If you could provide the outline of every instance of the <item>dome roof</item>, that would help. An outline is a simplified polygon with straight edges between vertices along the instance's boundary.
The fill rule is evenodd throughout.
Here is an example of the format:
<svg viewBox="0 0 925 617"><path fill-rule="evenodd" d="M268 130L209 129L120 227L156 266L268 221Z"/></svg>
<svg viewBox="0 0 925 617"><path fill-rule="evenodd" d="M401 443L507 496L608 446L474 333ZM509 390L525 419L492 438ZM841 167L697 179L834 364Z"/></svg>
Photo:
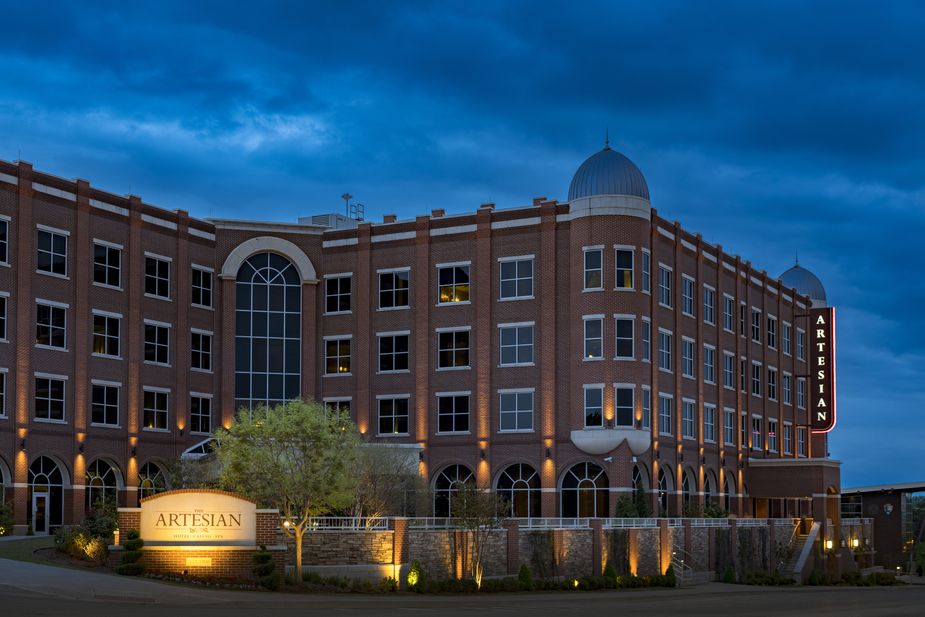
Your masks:
<svg viewBox="0 0 925 617"><path fill-rule="evenodd" d="M633 196L649 200L649 193L646 181L638 167L629 159L608 146L586 159L577 170L570 184L568 196L569 201L585 197L604 195L618 195Z"/></svg>
<svg viewBox="0 0 925 617"><path fill-rule="evenodd" d="M818 277L808 270L802 267L798 264L783 273L779 278L781 282L813 300L814 304L819 303L822 305L826 305L826 295L824 287Z"/></svg>

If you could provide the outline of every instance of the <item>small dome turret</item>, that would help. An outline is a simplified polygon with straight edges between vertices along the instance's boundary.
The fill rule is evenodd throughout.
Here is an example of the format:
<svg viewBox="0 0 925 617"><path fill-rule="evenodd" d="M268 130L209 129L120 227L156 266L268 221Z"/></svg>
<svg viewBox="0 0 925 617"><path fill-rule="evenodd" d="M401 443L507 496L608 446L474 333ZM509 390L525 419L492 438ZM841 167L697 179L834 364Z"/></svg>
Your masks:
<svg viewBox="0 0 925 617"><path fill-rule="evenodd" d="M625 156L605 146L602 150L591 156L583 162L574 175L569 188L568 198L570 202L581 198L610 195L631 196L649 200L649 191L644 176L636 165Z"/></svg>
<svg viewBox="0 0 925 617"><path fill-rule="evenodd" d="M825 289L818 277L810 271L800 266L798 261L793 267L781 274L779 278L782 283L794 289L801 294L807 296L812 300L813 306L826 306L827 301Z"/></svg>

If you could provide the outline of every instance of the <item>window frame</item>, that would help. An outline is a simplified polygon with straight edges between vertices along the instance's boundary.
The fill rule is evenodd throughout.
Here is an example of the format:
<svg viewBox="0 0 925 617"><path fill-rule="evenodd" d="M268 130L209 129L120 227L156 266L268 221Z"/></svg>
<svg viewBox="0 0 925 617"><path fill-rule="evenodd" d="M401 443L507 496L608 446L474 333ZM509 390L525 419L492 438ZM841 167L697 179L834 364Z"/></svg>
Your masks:
<svg viewBox="0 0 925 617"><path fill-rule="evenodd" d="M586 362L591 361L602 361L604 358L604 314L597 314L595 315L582 315L583 352L582 360ZM600 328L600 332L599 336L588 336L588 327L590 322L597 322ZM589 344L593 344L595 341L599 341L600 348L600 352L596 355L589 353Z"/></svg>
<svg viewBox="0 0 925 617"><path fill-rule="evenodd" d="M459 262L442 263L434 265L436 269L437 299L436 306L457 306L471 304L471 297L473 282L471 261L461 261ZM465 287L465 300L450 300L446 301L442 300L442 289L447 288L452 289L455 298L456 288ZM451 271L453 280L452 283L445 284L441 282L441 276L444 270ZM457 270L465 270L466 282L460 282L456 281Z"/></svg>
<svg viewBox="0 0 925 617"><path fill-rule="evenodd" d="M497 324L499 357L498 367L520 367L535 366L535 321L529 321L527 322L501 323ZM515 341L514 345L505 345L504 340L504 331L514 330ZM530 329L530 344L520 343L520 330ZM504 352L506 348L509 349L513 348L516 362L504 362ZM530 361L523 361L521 358L521 349L529 347Z"/></svg>
<svg viewBox="0 0 925 617"><path fill-rule="evenodd" d="M717 443L716 437L717 405L710 403L703 403L703 427L702 429L703 441L709 443Z"/></svg>
<svg viewBox="0 0 925 617"><path fill-rule="evenodd" d="M34 347L40 349L46 349L56 351L66 352L69 350L68 343L68 320L69 304L39 298L35 298L34 302L36 307L35 320L35 340L39 340L38 331L40 326L44 327L48 329L49 344L34 342ZM39 323L39 307L45 307L51 309L49 316L49 322L46 326ZM57 326L53 325L55 319L53 314L55 309L64 311L63 326ZM53 332L59 329L63 331L63 345L59 346L51 344L54 339Z"/></svg>
<svg viewBox="0 0 925 617"><path fill-rule="evenodd" d="M435 392L436 403L436 435L467 435L471 434L471 390L463 391ZM452 411L448 414L441 412L441 399L451 399L453 402ZM448 431L441 430L441 418L448 416L451 418L453 429ZM457 408L457 399L466 398L465 413L461 414ZM457 418L465 415L466 430L459 430L456 425Z"/></svg>
<svg viewBox="0 0 925 617"><path fill-rule="evenodd" d="M411 352L410 330L376 332L376 355L377 359L376 374L405 374L411 372L411 360L410 356ZM395 340L403 336L406 340L406 352L396 351ZM392 351L388 352L383 352L382 345L384 339L392 339ZM392 369L383 369L383 357L392 357ZM405 357L405 368L394 368L398 365L397 361L403 354Z"/></svg>
<svg viewBox="0 0 925 617"><path fill-rule="evenodd" d="M696 280L689 275L682 273L682 300L681 311L682 315L696 319Z"/></svg>
<svg viewBox="0 0 925 617"><path fill-rule="evenodd" d="M706 325L716 326L716 288L706 283L704 283L702 292L703 296L703 320Z"/></svg>
<svg viewBox="0 0 925 617"><path fill-rule="evenodd" d="M697 410L697 401L691 398L682 397L682 440L696 440Z"/></svg>
<svg viewBox="0 0 925 617"><path fill-rule="evenodd" d="M69 260L70 244L70 231L48 226L46 225L36 224L36 241L35 248L36 266L35 271L39 274L69 280L70 276ZM59 236L64 238L64 251L63 255L64 265L64 273L54 271L54 262L55 256L62 256L54 250L54 236ZM48 250L41 249L39 237L43 233L51 235L51 248ZM39 263L39 253L48 253L51 265L49 270L42 269Z"/></svg>
<svg viewBox="0 0 925 617"><path fill-rule="evenodd" d="M190 401L190 434L201 435L211 435L213 426L213 406L212 404L214 396L209 393L196 392L192 391L189 393ZM205 400L209 401L209 410L208 414L201 413L201 406L199 414L194 414L193 398L201 401ZM201 423L203 417L208 418L209 427L209 431L203 431ZM200 423L198 431L194 429L194 416L199 418Z"/></svg>
<svg viewBox="0 0 925 617"><path fill-rule="evenodd" d="M614 244L615 276L614 291L635 291L635 254L636 246ZM621 276L621 272L627 272L627 267L620 268L620 257L621 253L625 255L629 254L630 262L628 270L630 281L629 286L620 286Z"/></svg>
<svg viewBox="0 0 925 617"><path fill-rule="evenodd" d="M703 343L703 380L705 384L716 385L716 347L707 343Z"/></svg>
<svg viewBox="0 0 925 617"><path fill-rule="evenodd" d="M173 258L166 256L146 251L144 254L144 266L143 283L144 297L167 301L172 301L172 297L170 294L172 267ZM165 280L161 275L159 269L154 275L148 274L148 260L152 260L158 264L166 264L167 270L167 275ZM166 289L166 295L161 295L158 291L160 281L165 281ZM148 292L148 284L149 280L153 280L155 285L155 293Z"/></svg>
<svg viewBox="0 0 925 617"><path fill-rule="evenodd" d="M324 377L348 377L352 376L352 334L331 335L322 337L324 353ZM329 372L329 363L332 358L335 359L337 370L333 372ZM329 343L337 343L335 355L330 355ZM342 354L343 350L340 343L347 341L347 355ZM346 358L346 371L339 370L343 367L341 361L342 358Z"/></svg>
<svg viewBox="0 0 925 617"><path fill-rule="evenodd" d="M535 395L535 388L509 388L497 390L499 405L498 404L499 429L498 433L531 433L535 431L535 408L536 404ZM519 422L521 414L526 414L528 410L522 409L518 406L511 410L504 410L502 402L504 399L504 395L514 395L515 405L519 405L520 397L521 394L530 394L530 399L531 405L529 410L530 424L529 428L521 427ZM515 428L504 429L504 416L514 414L515 418Z"/></svg>
<svg viewBox="0 0 925 617"><path fill-rule="evenodd" d="M122 272L122 254L124 250L123 245L93 237L92 244L93 252L92 256L93 274L93 285L99 287L119 291L123 290L121 274ZM108 279L108 275L111 270L115 270L118 281L117 286L106 282L101 282L96 279L98 265L107 275L103 277ZM97 246L106 250L106 263L101 263L97 261L96 250ZM109 263L110 251L115 251L118 256L118 265L114 267Z"/></svg>
<svg viewBox="0 0 925 617"><path fill-rule="evenodd" d="M214 269L209 267L196 264L191 264L190 271L190 298L191 306L198 308L210 310L214 310L214 295L215 291L214 276ZM194 301L197 288L199 289L200 300L206 292L209 299L209 304ZM197 287L195 280L195 274L197 271L200 275L200 283ZM208 282L208 289L201 283L206 279L206 275Z"/></svg>
<svg viewBox="0 0 925 617"><path fill-rule="evenodd" d="M723 328L724 332L735 334L735 298L727 293L723 293ZM730 308L729 312L727 312L727 308Z"/></svg>
<svg viewBox="0 0 925 617"><path fill-rule="evenodd" d="M122 360L121 332L122 334L121 323L123 316L121 313L115 313L92 308L91 313L92 320L91 327L91 356L96 357ZM104 318L106 326L102 336L104 340L104 348L108 347L105 343L108 339L115 338L116 343L117 353L113 354L93 351L96 347L96 339L98 335L96 331L96 317ZM114 337L109 333L108 328L111 319L116 322L116 333Z"/></svg>
<svg viewBox="0 0 925 617"><path fill-rule="evenodd" d="M674 423L673 419L674 405L674 396L668 393L658 392L659 409L658 424L658 435L673 436Z"/></svg>
<svg viewBox="0 0 925 617"><path fill-rule="evenodd" d="M673 268L659 261L658 266L658 273L659 277L658 282L658 306L673 310L672 282L673 274Z"/></svg>
<svg viewBox="0 0 925 617"><path fill-rule="evenodd" d="M635 413L636 403L635 391L636 387L635 384L623 383L616 383L612 385L614 389L613 416L612 425L616 428L636 428L636 423ZM628 407L625 405L620 405L620 392L629 392L630 398ZM629 423L620 422L621 408L625 412L629 409Z"/></svg>
<svg viewBox="0 0 925 617"><path fill-rule="evenodd" d="M141 421L142 427L142 431L166 433L170 431L170 399L171 389L167 388L152 386L142 386L142 416ZM164 410L154 407L148 408L145 399L148 393L155 395L154 400L156 404L159 395L164 395ZM154 426L149 427L145 425L145 415L150 410L154 415ZM163 414L164 424L163 428L158 425L157 419Z"/></svg>
<svg viewBox="0 0 925 617"><path fill-rule="evenodd" d="M582 386L583 392L583 428L588 429L601 429L605 428L605 418L604 416L605 402L604 392L605 386L602 382L597 384L585 384ZM589 393L596 392L600 395L600 406L589 405ZM598 424L589 423L589 409L596 409L600 419Z"/></svg>
<svg viewBox="0 0 925 617"><path fill-rule="evenodd" d="M450 371L471 370L473 349L472 332L471 326L453 326L455 327L436 328L435 331L437 342L436 348L437 354L436 371ZM465 350L466 364L456 364L456 354L463 350ZM442 347L444 337L442 335L452 334L452 347ZM452 364L448 365L443 365L442 360L443 353L449 353L452 358ZM466 344L464 347L458 345L457 335L466 333Z"/></svg>
<svg viewBox="0 0 925 617"><path fill-rule="evenodd" d="M118 382L93 379L90 380L90 426L94 427L109 428L121 428L121 393L122 383ZM106 409L103 410L104 422L98 422L94 420L94 409L97 405L94 393L95 388L100 388L113 389L116 391L115 412L116 421L113 423L105 421L107 414ZM112 406L107 397L106 401L102 404L104 408Z"/></svg>
<svg viewBox="0 0 925 617"><path fill-rule="evenodd" d="M630 361L635 360L635 326L636 316L628 314L613 314L615 328L614 332L615 350L614 360L619 361ZM620 338L620 326L621 322L625 324L627 321L630 325L630 333L629 338L625 337ZM627 340L630 348L630 355L620 355L621 340L626 346Z"/></svg>
<svg viewBox="0 0 925 617"><path fill-rule="evenodd" d="M534 283L535 263L535 255L527 255L500 257L497 260L499 267L499 276L498 301L511 301L535 299ZM518 294L511 296L504 296L504 282L513 282L515 290L515 292L519 292L520 285L522 280L529 280L530 292L527 296ZM520 276L520 263L530 263L530 274L529 278ZM504 278L504 265L512 265L514 269L514 278Z"/></svg>
<svg viewBox="0 0 925 617"><path fill-rule="evenodd" d="M667 373L673 373L673 332L664 328L658 327L658 365L659 371ZM666 337L667 345L663 347L663 336ZM662 361L667 359L667 363Z"/></svg>
<svg viewBox="0 0 925 617"><path fill-rule="evenodd" d="M411 426L410 417L411 408L410 401L411 396L409 392L404 394L388 394L376 396L377 414L377 437L404 437L409 435ZM389 417L393 427L393 432L382 432L384 415L382 415L383 405L386 401L392 401L392 413ZM396 404L400 401L404 401L404 414L397 413ZM405 427L405 432L395 430L397 424L399 428L402 419L404 419Z"/></svg>
<svg viewBox="0 0 925 617"><path fill-rule="evenodd" d="M690 379L696 379L696 343L694 339L686 336L682 336L682 353L681 357L682 361L682 377ZM687 351L690 351L690 355L688 355Z"/></svg>
<svg viewBox="0 0 925 617"><path fill-rule="evenodd" d="M582 247L583 283L582 292L603 291L605 286L603 274L604 272L603 245L597 245ZM596 271L599 273L600 281L599 286L593 287L588 287L588 275ZM595 252L598 254L600 262L598 267L589 269L588 264L588 255Z"/></svg>
<svg viewBox="0 0 925 617"><path fill-rule="evenodd" d="M409 310L411 308L412 294L410 274L411 270L410 266L402 266L404 267L377 269L377 291L378 298L377 307L377 311ZM394 285L396 276L402 274L406 275L407 288L399 288ZM392 287L386 290L383 289L383 276L392 276ZM403 291L407 296L407 304L396 304L396 299ZM387 306L383 306L383 294L391 294L392 304Z"/></svg>
<svg viewBox="0 0 925 617"><path fill-rule="evenodd" d="M56 424L68 424L67 412L68 386L69 377L65 375L54 374L37 371L33 373L32 408L32 420L36 422ZM38 386L37 381L41 379L48 381L49 397L40 399L47 401L49 412L49 417L42 417L38 416L37 402L39 398L37 395ZM60 399L51 397L51 382L61 382L62 386ZM53 401L59 401L61 406L61 418L51 417L51 407Z"/></svg>
<svg viewBox="0 0 925 617"><path fill-rule="evenodd" d="M214 334L212 331L194 328L190 328L190 370L205 373L213 373L214 369L213 357L214 341ZM204 357L208 363L208 367L196 366L194 361L196 357L199 353L200 363ZM198 335L200 343L200 349L197 350L194 341ZM208 350L202 350L202 342L208 340Z"/></svg>
<svg viewBox="0 0 925 617"><path fill-rule="evenodd" d="M143 344L142 348L144 360L143 364L166 367L171 367L171 337L172 325L168 323L147 319L143 319ZM167 331L166 338L167 343L163 345L156 340L152 343L147 340L148 326L158 329L163 329ZM149 343L154 345L155 357L159 356L158 351L160 347L166 347L166 360L162 362L158 360L147 360L147 350Z"/></svg>

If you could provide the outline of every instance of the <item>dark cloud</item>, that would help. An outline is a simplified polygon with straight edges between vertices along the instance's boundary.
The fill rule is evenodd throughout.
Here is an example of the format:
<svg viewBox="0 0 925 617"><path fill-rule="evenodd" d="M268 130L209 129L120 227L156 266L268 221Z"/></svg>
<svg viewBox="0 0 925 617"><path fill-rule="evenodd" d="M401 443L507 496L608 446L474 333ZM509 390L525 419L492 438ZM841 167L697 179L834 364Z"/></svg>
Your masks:
<svg viewBox="0 0 925 617"><path fill-rule="evenodd" d="M390 211L408 217L435 207L464 212L489 199L503 206L523 205L536 196L564 198L573 169L600 145L607 125L614 144L641 166L659 211L776 275L791 266L794 253L821 277L840 313L840 426L832 441L832 454L845 459L845 484L923 479L918 453L925 429L915 412L925 404L925 332L920 326L925 290L918 272L925 260L921 239L925 226L925 62L925 12L917 2L581 3L449 3L267 2L232 9L226 2L13 4L4 8L5 31L0 40L0 158L24 158L58 175L87 177L98 186L121 193L132 191L163 207L188 209L193 215L292 220L302 214L336 208L345 189L364 201L374 217Z"/></svg>

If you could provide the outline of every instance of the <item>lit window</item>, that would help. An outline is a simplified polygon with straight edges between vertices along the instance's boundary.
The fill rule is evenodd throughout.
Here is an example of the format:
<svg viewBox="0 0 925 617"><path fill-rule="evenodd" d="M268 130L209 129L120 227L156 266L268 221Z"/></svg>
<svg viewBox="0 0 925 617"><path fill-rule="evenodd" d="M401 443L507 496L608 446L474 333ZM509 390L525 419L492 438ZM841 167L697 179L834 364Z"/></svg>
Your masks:
<svg viewBox="0 0 925 617"><path fill-rule="evenodd" d="M457 433L469 431L469 392L464 393L450 393L437 395L438 432L443 433Z"/></svg>
<svg viewBox="0 0 925 617"><path fill-rule="evenodd" d="M410 272L406 270L382 272L379 275L379 307L383 309L402 308L406 308L410 306L410 295L409 290Z"/></svg>
<svg viewBox="0 0 925 617"><path fill-rule="evenodd" d="M211 411L212 397L208 395L196 394L191 394L190 401L190 432L193 433L207 434L211 433Z"/></svg>
<svg viewBox="0 0 925 617"><path fill-rule="evenodd" d="M36 342L38 346L60 349L66 349L66 318L67 310L65 306L37 303Z"/></svg>
<svg viewBox="0 0 925 617"><path fill-rule="evenodd" d="M438 304L446 304L465 303L470 301L470 268L469 264L461 264L438 267Z"/></svg>
<svg viewBox="0 0 925 617"><path fill-rule="evenodd" d="M682 402L682 430L683 438L688 439L695 439L695 402L692 400L684 399Z"/></svg>
<svg viewBox="0 0 925 617"><path fill-rule="evenodd" d="M211 356L212 348L212 333L198 330L191 330L191 368L195 370L208 371L212 370Z"/></svg>
<svg viewBox="0 0 925 617"><path fill-rule="evenodd" d="M118 426L119 422L119 386L115 384L111 384L100 382L93 382L91 390L91 423L97 425Z"/></svg>
<svg viewBox="0 0 925 617"><path fill-rule="evenodd" d="M500 273L500 298L504 300L533 297L533 258L516 259L512 258L502 258L499 265Z"/></svg>
<svg viewBox="0 0 925 617"><path fill-rule="evenodd" d="M66 233L53 231L39 228L37 236L37 271L62 276L67 276L67 261L68 237Z"/></svg>
<svg viewBox="0 0 925 617"><path fill-rule="evenodd" d="M385 333L378 335L379 347L379 373L385 373L407 371L409 370L409 333Z"/></svg>
<svg viewBox="0 0 925 617"><path fill-rule="evenodd" d="M532 364L534 360L533 353L533 324L499 326L500 344L500 366L512 366Z"/></svg>
<svg viewBox="0 0 925 617"><path fill-rule="evenodd" d="M586 317L584 320L584 359L599 359L603 357L603 319L598 317L590 318Z"/></svg>
<svg viewBox="0 0 925 617"><path fill-rule="evenodd" d="M170 273L170 261L164 258L157 257L149 255L145 257L145 295L166 299L170 297L169 289Z"/></svg>
<svg viewBox="0 0 925 617"><path fill-rule="evenodd" d="M661 265L659 267L659 303L664 306L669 308L672 306L671 281L672 273L670 269Z"/></svg>
<svg viewBox="0 0 925 617"><path fill-rule="evenodd" d="M351 373L351 337L341 337L339 338L331 338L325 340L325 373L328 375L347 375Z"/></svg>
<svg viewBox="0 0 925 617"><path fill-rule="evenodd" d="M191 304L195 306L210 308L213 306L212 294L213 284L213 272L207 269L193 266L191 270Z"/></svg>
<svg viewBox="0 0 925 617"><path fill-rule="evenodd" d="M93 269L94 283L100 285L115 288L121 288L121 283L120 269L121 265L121 249L116 245L105 244L100 242L94 242L94 260Z"/></svg>
<svg viewBox="0 0 925 617"><path fill-rule="evenodd" d="M632 249L616 249L616 283L615 287L618 289L633 289L634 283L633 277L634 273L634 254Z"/></svg>
<svg viewBox="0 0 925 617"><path fill-rule="evenodd" d="M443 331L438 331L438 368L443 369L451 369L466 368L470 366L470 329L463 329Z"/></svg>
<svg viewBox="0 0 925 617"><path fill-rule="evenodd" d="M164 365L169 365L169 341L170 325L146 321L144 327L144 361L148 363Z"/></svg>
<svg viewBox="0 0 925 617"><path fill-rule="evenodd" d="M94 312L93 317L93 354L114 357L119 357L120 353L120 318L117 316Z"/></svg>
<svg viewBox="0 0 925 617"><path fill-rule="evenodd" d="M534 390L499 390L500 404L500 431L528 431L533 430L533 406Z"/></svg>
<svg viewBox="0 0 925 617"><path fill-rule="evenodd" d="M585 427L603 427L603 385L584 386L584 407Z"/></svg>
<svg viewBox="0 0 925 617"><path fill-rule="evenodd" d="M325 285L326 297L325 312L330 314L341 313L347 313L351 311L351 275L345 275L341 276L325 277Z"/></svg>
<svg viewBox="0 0 925 617"><path fill-rule="evenodd" d="M635 406L634 401L634 388L630 386L616 386L615 391L615 422L617 427L634 427Z"/></svg>
<svg viewBox="0 0 925 617"><path fill-rule="evenodd" d="M383 436L392 435L404 435L408 434L408 429L409 397L384 397L378 399L378 406L379 416L378 421L379 431L379 435Z"/></svg>
<svg viewBox="0 0 925 617"><path fill-rule="evenodd" d="M682 310L683 314L689 316L694 316L695 292L695 287L694 280L683 275L682 280L682 302L683 300Z"/></svg>
<svg viewBox="0 0 925 617"><path fill-rule="evenodd" d="M143 425L144 429L153 430L168 430L168 390L152 389L145 388L143 394Z"/></svg>
<svg viewBox="0 0 925 617"><path fill-rule="evenodd" d="M634 320L631 318L621 318L617 317L615 321L616 335L616 358L621 359L632 359L634 356Z"/></svg>
<svg viewBox="0 0 925 617"><path fill-rule="evenodd" d="M603 271L602 260L603 249L596 248L594 249L584 249L584 290L598 290L603 289L603 282L602 275Z"/></svg>

